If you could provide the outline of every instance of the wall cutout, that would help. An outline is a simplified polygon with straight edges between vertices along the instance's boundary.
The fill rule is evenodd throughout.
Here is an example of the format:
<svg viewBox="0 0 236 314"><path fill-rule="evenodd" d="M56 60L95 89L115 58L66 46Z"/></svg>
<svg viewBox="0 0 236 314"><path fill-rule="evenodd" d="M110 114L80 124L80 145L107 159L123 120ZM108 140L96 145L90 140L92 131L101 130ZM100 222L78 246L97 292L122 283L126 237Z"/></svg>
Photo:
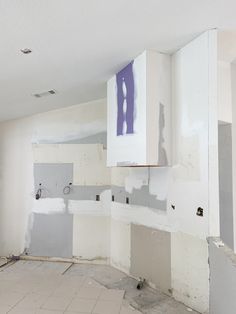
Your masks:
<svg viewBox="0 0 236 314"><path fill-rule="evenodd" d="M133 61L126 66L126 67L116 74L117 96L117 136L134 133L134 116L135 94L134 76L133 69Z"/></svg>

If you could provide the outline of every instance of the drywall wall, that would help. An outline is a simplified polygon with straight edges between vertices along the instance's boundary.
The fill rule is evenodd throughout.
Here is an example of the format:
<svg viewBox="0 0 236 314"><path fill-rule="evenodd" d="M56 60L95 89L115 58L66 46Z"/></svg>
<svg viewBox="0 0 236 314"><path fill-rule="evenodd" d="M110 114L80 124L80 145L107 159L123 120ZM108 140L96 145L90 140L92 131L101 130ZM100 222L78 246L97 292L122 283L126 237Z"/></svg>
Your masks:
<svg viewBox="0 0 236 314"><path fill-rule="evenodd" d="M217 238L209 238L209 251L210 273L210 314L232 314L236 313L236 297L235 299L236 291L236 260L234 252L226 246L221 246L221 241Z"/></svg>
<svg viewBox="0 0 236 314"><path fill-rule="evenodd" d="M224 60L219 60L218 63L218 120L225 122L232 123L232 100L231 81L231 66L230 62L222 61Z"/></svg>
<svg viewBox="0 0 236 314"><path fill-rule="evenodd" d="M89 103L82 104L21 119L5 122L0 124L0 184L0 251L0 255L7 256L12 254L17 255L22 253L26 243L29 239L26 235L28 228L28 218L31 213L34 206L34 186L33 165L36 161L33 153L32 144L47 143L55 143L66 142L80 139L106 132L106 100L100 100ZM83 178L82 186L84 183L84 175L75 180L80 184L80 178ZM95 154L102 159L101 149ZM93 176L88 182L92 183L97 182ZM59 163L62 161L54 160L53 163ZM72 156L76 153L71 151ZM98 177L97 180L102 180Z"/></svg>
<svg viewBox="0 0 236 314"><path fill-rule="evenodd" d="M55 257L72 258L72 250L73 228L73 216L66 214L39 214L33 213L33 224L30 237L30 244L27 253L34 256L42 256Z"/></svg>
<svg viewBox="0 0 236 314"><path fill-rule="evenodd" d="M219 190L220 212L220 236L223 241L227 245L232 249L234 249L234 241L233 218L233 196L232 173L232 124L219 124L218 132L219 140Z"/></svg>
<svg viewBox="0 0 236 314"><path fill-rule="evenodd" d="M208 313L209 305L209 283L208 244L206 240L199 239L198 237L180 232L173 232L171 235L171 264L172 284L171 282L173 296L178 300L202 313Z"/></svg>
<svg viewBox="0 0 236 314"><path fill-rule="evenodd" d="M34 162L34 171L35 195L38 189L42 190L40 199L34 201L33 212L37 207L37 212L41 212L49 214L49 220L51 219L50 214L56 211L62 211L69 216L73 217L73 223L70 229L73 235L70 245L67 247L72 247L73 241L73 256L77 257L84 260L93 260L97 259L105 261L109 259L109 244L110 232L109 225L110 207L109 205L111 200L110 185L104 185L110 183L110 171L106 166L106 156L104 153L104 148L102 144L91 143L87 144L33 144L33 150ZM38 225L34 223L29 231L28 242L29 249L27 251L29 255L37 255L46 256L48 252L47 247L41 237L35 237L35 232L39 232L40 228L43 234L43 224ZM57 256L61 256L58 252L60 248L57 248ZM59 199L64 206L59 206ZM39 246L40 250L32 249ZM67 257L72 257L72 252L68 251L71 253ZM60 254L64 254L63 247ZM68 217L64 215L66 221ZM62 242L62 246L66 243Z"/></svg>
<svg viewBox="0 0 236 314"><path fill-rule="evenodd" d="M46 164L34 163L34 177L35 195L40 188L42 198L63 198L64 194L63 189L70 184L73 180L73 163L55 164L57 163L50 164Z"/></svg>
<svg viewBox="0 0 236 314"><path fill-rule="evenodd" d="M129 274L130 270L131 248L131 228L130 224L125 222L114 219L111 219L110 240L110 257L111 265Z"/></svg>
<svg viewBox="0 0 236 314"><path fill-rule="evenodd" d="M220 237L232 248L234 244L234 251L236 251L235 245L236 241L236 217L235 213L228 209L230 207L234 208L236 206L230 205L231 202L235 203L236 198L234 186L235 186L236 170L235 133L236 135L235 126L236 117L235 106L236 99L235 95L236 73L234 61L236 56L236 52L232 44L235 40L235 32L221 31L218 34L218 53L219 57L218 64L218 119L220 124L219 133L222 132L223 125L232 125L232 147L229 146L229 137L223 145L219 149L219 153L224 156L226 165L228 166L221 168L222 158L223 157L219 156L220 166L219 171L220 169L219 178L223 175L223 179L227 181L222 183L220 186L220 198L219 203L221 206L220 226L224 234ZM230 179L230 172L231 162L232 164L232 178ZM233 193L233 200L230 194L230 189ZM230 181L231 179L231 188L229 187ZM221 191L223 187L225 191ZM226 208L222 208L225 204ZM214 235L217 233L212 233L210 234ZM231 238L233 233L233 239ZM228 223L224 223L228 221Z"/></svg>
<svg viewBox="0 0 236 314"><path fill-rule="evenodd" d="M236 201L236 187L235 189L236 183L236 66L235 64L231 64L231 74L232 94L232 158L233 188L233 210L234 208L233 217L234 237L234 252L236 252L236 205L235 207Z"/></svg>
<svg viewBox="0 0 236 314"><path fill-rule="evenodd" d="M171 289L171 234L165 231L161 231L143 226L131 224L131 263L130 272L132 276L144 278L156 287L161 289L166 293L170 293Z"/></svg>
<svg viewBox="0 0 236 314"><path fill-rule="evenodd" d="M85 214L74 214L73 217L73 256L77 257L81 260L103 260L104 262L108 262L108 258L110 255L110 216L105 216L95 215L89 216Z"/></svg>
<svg viewBox="0 0 236 314"><path fill-rule="evenodd" d="M170 285L175 298L201 312L207 312L209 296L209 273L207 237L211 234L219 235L218 172L217 96L217 41L216 30L205 33L180 50L172 56L172 69L173 73L172 84L172 114L173 142L172 149L173 165L169 168L149 168L145 169L133 168L128 169L112 168L111 175L112 194L114 191L114 200L111 205L111 217L121 231L123 226L132 231L127 233L131 240L131 253L133 241L138 238L143 238L143 228L147 228L147 233L152 235L152 230L158 230L156 235L157 241L152 245L152 249L157 254L161 240L161 235L158 243L158 232L166 232L171 239L171 265L166 272L166 264L160 262L158 271L166 275L159 282L159 287L165 291ZM121 246L118 237L112 236L111 245L113 251L111 255L113 265L120 266L131 272L137 265L133 259L134 255L127 252L127 247ZM146 267L152 269L152 254L148 251ZM122 248L123 258L130 259L130 269L128 263L121 260L117 247ZM135 200L136 191L141 192L142 200L132 202L132 195ZM203 210L203 216L196 215L199 208ZM137 271L133 272L136 276L143 271L142 267ZM146 250L146 245L140 245L140 252ZM131 225L136 230L134 239ZM125 203L128 195L130 203ZM155 204L149 201L154 198ZM150 274L146 273L147 277L151 278Z"/></svg>
<svg viewBox="0 0 236 314"><path fill-rule="evenodd" d="M110 185L110 170L106 166L106 151L102 144L37 144L33 144L33 154L35 163L73 163L73 185L90 185Z"/></svg>
<svg viewBox="0 0 236 314"><path fill-rule="evenodd" d="M135 237L141 236L145 227L149 236L152 229L159 230L155 233L158 241L158 234L166 231L171 239L171 254L175 254L170 266L171 270L166 273L167 283L171 272L171 288L175 297L200 311L206 310L208 302L208 255L206 249L206 237L213 232L217 232L218 211L209 211L214 206L208 191L213 195L218 183L212 173L217 173L217 155L212 153L218 151L215 113L218 108L213 96L215 85L209 87L209 77L213 75L211 69L217 66L215 58L211 58L215 38L207 32L179 51L172 57L173 81L173 166L169 168L121 169L111 169L111 175L105 166L106 156L103 144L87 143L74 144L82 139L100 134L106 130L105 101L99 101L0 124L0 150L3 152L0 157L1 184L0 195L0 243L1 255L18 254L23 251L29 215L35 207L34 191L33 164L56 164L73 163L73 187L80 196L86 191L90 194L96 192L97 186L101 187L100 201L80 197L68 198L54 198L59 208L73 215L73 232L72 255L77 254L84 259L100 258L104 261L107 257L107 246L111 245L109 252L112 265L129 273L133 262L131 251L132 238L131 225L137 225ZM107 188L111 185L120 188L133 199L134 203L128 204L121 202L111 202L111 191ZM101 235L97 240L99 249L94 249L92 234L88 238L88 230L85 226L96 225L96 234ZM184 262L181 266L178 250L182 250L189 264L186 268ZM145 190L142 200L136 198L136 192ZM105 241L106 233L103 226L109 229L110 241ZM45 203L34 212L41 215ZM200 206L203 210L203 216L198 216L197 211ZM155 206L150 207L149 197L155 201ZM198 273L198 277L189 275L190 269L194 274ZM186 243L191 250L184 252ZM180 234L174 241L172 235ZM154 244L153 250L158 250L158 245ZM167 290L162 279L162 289ZM160 264L160 273L165 265ZM32 240L28 235L27 244ZM107 221L110 214L110 227ZM213 167L209 168L209 159ZM15 197L8 198L12 193ZM46 197L45 204L50 200ZM83 237L85 242L79 242ZM198 252L197 260L195 252Z"/></svg>

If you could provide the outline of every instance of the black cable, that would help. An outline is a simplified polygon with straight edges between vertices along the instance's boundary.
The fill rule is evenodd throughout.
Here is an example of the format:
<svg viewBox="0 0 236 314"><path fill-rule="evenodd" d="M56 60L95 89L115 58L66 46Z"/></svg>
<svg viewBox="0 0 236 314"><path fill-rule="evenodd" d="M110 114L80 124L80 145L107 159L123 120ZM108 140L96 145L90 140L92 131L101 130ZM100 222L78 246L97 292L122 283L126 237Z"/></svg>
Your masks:
<svg viewBox="0 0 236 314"><path fill-rule="evenodd" d="M40 187L37 191L36 196L35 195L36 200L40 199L42 195L42 190Z"/></svg>
<svg viewBox="0 0 236 314"><path fill-rule="evenodd" d="M72 183L69 183L69 185L65 186L63 190L63 194L66 195L70 194L71 190L71 187Z"/></svg>

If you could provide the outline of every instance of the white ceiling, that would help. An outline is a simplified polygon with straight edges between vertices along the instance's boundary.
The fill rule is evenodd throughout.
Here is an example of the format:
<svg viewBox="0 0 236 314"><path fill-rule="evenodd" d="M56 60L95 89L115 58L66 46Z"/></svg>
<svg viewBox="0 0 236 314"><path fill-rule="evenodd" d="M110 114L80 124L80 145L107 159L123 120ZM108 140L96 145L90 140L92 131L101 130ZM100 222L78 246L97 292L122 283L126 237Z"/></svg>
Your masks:
<svg viewBox="0 0 236 314"><path fill-rule="evenodd" d="M173 52L199 34L207 29L217 27L223 29L236 30L236 0L84 0L0 0L0 121L11 119L104 97L106 93L106 81L111 76L131 59L146 49L154 49L165 52ZM39 99L33 98L32 94L46 91L52 89L57 90L59 94ZM29 55L23 55L19 50L23 48L30 48L33 52Z"/></svg>

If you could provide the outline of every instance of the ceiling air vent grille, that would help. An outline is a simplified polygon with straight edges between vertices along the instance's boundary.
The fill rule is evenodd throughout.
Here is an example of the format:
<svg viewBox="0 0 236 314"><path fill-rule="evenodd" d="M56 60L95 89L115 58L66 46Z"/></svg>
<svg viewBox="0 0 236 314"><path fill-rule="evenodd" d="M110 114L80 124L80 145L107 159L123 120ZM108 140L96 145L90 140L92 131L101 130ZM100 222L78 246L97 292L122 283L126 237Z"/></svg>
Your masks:
<svg viewBox="0 0 236 314"><path fill-rule="evenodd" d="M54 90L50 90L45 92L39 93L37 93L33 95L34 97L39 98L48 96L56 94L56 91Z"/></svg>

